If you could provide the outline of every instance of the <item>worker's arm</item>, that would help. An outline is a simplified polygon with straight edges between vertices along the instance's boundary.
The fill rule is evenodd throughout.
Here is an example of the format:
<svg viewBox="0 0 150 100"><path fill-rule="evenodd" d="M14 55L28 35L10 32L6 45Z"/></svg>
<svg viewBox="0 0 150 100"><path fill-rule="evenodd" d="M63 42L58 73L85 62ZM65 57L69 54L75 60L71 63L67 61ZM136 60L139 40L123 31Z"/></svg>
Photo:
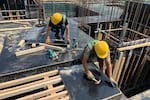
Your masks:
<svg viewBox="0 0 150 100"><path fill-rule="evenodd" d="M82 60L83 67L86 74L88 71L89 71L87 62L88 58L83 55Z"/></svg>
<svg viewBox="0 0 150 100"><path fill-rule="evenodd" d="M105 61L107 68L107 73L109 78L112 77L112 66L110 57L106 58L106 61Z"/></svg>
<svg viewBox="0 0 150 100"><path fill-rule="evenodd" d="M90 52L90 50L88 46L87 45L84 49L81 59L83 66L85 72L88 78L92 80L95 79L95 78L91 71L89 70L87 62L89 58Z"/></svg>
<svg viewBox="0 0 150 100"><path fill-rule="evenodd" d="M51 42L50 34L51 28L52 27L48 26L47 35L46 33L47 37L46 35L46 41L45 42L46 44L50 44Z"/></svg>
<svg viewBox="0 0 150 100"><path fill-rule="evenodd" d="M105 62L107 67L107 73L110 80L112 82L116 83L116 82L112 77L112 66L110 56L109 54L109 57L107 57Z"/></svg>
<svg viewBox="0 0 150 100"><path fill-rule="evenodd" d="M70 29L69 25L70 24L66 25L66 39L69 44L70 44Z"/></svg>

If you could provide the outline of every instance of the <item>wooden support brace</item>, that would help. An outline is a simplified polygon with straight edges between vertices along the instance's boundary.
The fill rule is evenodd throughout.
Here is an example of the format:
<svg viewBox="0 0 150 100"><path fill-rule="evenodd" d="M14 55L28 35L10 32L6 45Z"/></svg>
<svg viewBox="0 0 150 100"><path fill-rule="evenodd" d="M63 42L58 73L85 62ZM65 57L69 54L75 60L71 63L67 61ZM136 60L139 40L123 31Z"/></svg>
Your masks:
<svg viewBox="0 0 150 100"><path fill-rule="evenodd" d="M102 40L103 34L100 32L98 32L97 38L98 40ZM100 31L102 28L102 24L100 24Z"/></svg>
<svg viewBox="0 0 150 100"><path fill-rule="evenodd" d="M133 30L129 28L125 28L128 30L135 33L145 37L148 38L150 36L143 34L145 33L141 33L137 31Z"/></svg>
<svg viewBox="0 0 150 100"><path fill-rule="evenodd" d="M44 46L47 48L50 48L56 50L65 51L65 49L58 46L49 45L44 43L39 43L39 45Z"/></svg>
<svg viewBox="0 0 150 100"><path fill-rule="evenodd" d="M17 55L15 56L20 56L33 53L38 52L44 50L45 50L45 46L40 46L38 47L29 49L21 51L14 53Z"/></svg>
<svg viewBox="0 0 150 100"><path fill-rule="evenodd" d="M20 15L19 11L16 12L17 17L18 21L20 19Z"/></svg>
<svg viewBox="0 0 150 100"><path fill-rule="evenodd" d="M117 74L117 79L116 80L118 84L120 77L125 61L125 59L127 58L123 57L122 58L120 65L119 70Z"/></svg>
<svg viewBox="0 0 150 100"><path fill-rule="evenodd" d="M124 47L118 48L117 49L117 50L122 51L134 49L143 47L148 46L150 46L150 42L145 42L147 43L138 44L131 46Z"/></svg>
<svg viewBox="0 0 150 100"><path fill-rule="evenodd" d="M119 70L120 64L123 56L123 52L120 52L120 54L118 62L114 68L113 75L114 80L117 80L117 73Z"/></svg>
<svg viewBox="0 0 150 100"><path fill-rule="evenodd" d="M47 87L48 89L52 89L53 87L53 85L52 84L48 84ZM50 78L48 76L44 76L44 79L47 80ZM54 95L57 93L54 91L49 94ZM56 98L53 100L58 100Z"/></svg>

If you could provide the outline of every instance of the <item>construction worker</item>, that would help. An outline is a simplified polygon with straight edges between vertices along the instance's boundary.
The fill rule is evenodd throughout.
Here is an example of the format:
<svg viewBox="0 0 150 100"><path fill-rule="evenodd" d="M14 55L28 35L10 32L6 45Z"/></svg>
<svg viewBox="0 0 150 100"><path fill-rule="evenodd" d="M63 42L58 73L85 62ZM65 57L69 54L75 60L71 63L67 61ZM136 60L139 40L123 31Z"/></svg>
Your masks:
<svg viewBox="0 0 150 100"><path fill-rule="evenodd" d="M88 67L87 60L88 62L90 58L96 58L99 62L99 66L101 69L102 71L103 69L103 64L100 64L104 62L103 61L104 59L107 67L107 74L111 82L116 83L113 79L112 76L112 66L110 56L109 47L106 41L104 41L94 40L90 42L86 45L82 54L81 60L83 65L84 70L87 76L87 78L91 79L91 80L95 79L95 77L89 69Z"/></svg>
<svg viewBox="0 0 150 100"><path fill-rule="evenodd" d="M57 39L63 39L64 41L64 33L66 28L66 37L67 43L71 44L70 43L70 30L67 18L66 17L66 16L58 12L57 12L53 14L50 19L48 27L46 41L44 41L48 44L52 43L51 42L50 33L49 35L50 31L56 32L55 33L56 40ZM59 34L60 32L61 30L61 34Z"/></svg>

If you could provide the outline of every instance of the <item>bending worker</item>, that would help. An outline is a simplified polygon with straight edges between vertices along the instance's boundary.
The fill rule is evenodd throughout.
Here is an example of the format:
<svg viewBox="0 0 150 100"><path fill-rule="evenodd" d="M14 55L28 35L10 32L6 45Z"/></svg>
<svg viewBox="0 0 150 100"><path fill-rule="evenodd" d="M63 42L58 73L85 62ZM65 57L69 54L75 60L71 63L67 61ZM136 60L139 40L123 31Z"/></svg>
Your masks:
<svg viewBox="0 0 150 100"><path fill-rule="evenodd" d="M107 67L107 74L111 82L117 83L113 80L112 75L112 66L110 56L109 47L106 41L92 40L94 41L89 42L85 47L83 52L81 60L82 60L83 67L86 74L89 79L93 80L95 77L89 69L88 66L87 61L92 58L95 58L96 57L99 62L99 67L100 65L101 70L103 70L103 64L100 64L104 62L103 61L104 59Z"/></svg>
<svg viewBox="0 0 150 100"><path fill-rule="evenodd" d="M67 18L66 17L66 16L60 13L57 12L53 14L50 19L48 27L46 41L44 41L48 44L50 44L51 43L50 32L51 31L55 32L55 38L58 39L63 39L64 41L64 33L66 28L66 37L67 43L71 44L70 43L70 30ZM59 34L60 32L61 30L61 34Z"/></svg>

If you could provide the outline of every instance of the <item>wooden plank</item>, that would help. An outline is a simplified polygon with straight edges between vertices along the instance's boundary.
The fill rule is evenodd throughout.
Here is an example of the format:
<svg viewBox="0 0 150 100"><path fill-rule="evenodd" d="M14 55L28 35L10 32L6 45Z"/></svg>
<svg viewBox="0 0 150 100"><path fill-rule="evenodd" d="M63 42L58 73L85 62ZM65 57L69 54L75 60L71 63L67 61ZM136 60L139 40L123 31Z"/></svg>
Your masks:
<svg viewBox="0 0 150 100"><path fill-rule="evenodd" d="M39 47L27 49L27 50L20 51L15 53L17 55L15 56L20 56L33 53L38 52L44 50L45 50L45 46L39 46Z"/></svg>
<svg viewBox="0 0 150 100"><path fill-rule="evenodd" d="M100 40L102 40L103 35L99 30L98 32L97 39ZM100 24L100 29L99 27L100 31L102 28L102 24Z"/></svg>
<svg viewBox="0 0 150 100"><path fill-rule="evenodd" d="M66 97L59 99L62 100L70 100L70 97L68 96L64 96Z"/></svg>
<svg viewBox="0 0 150 100"><path fill-rule="evenodd" d="M22 14L21 16L18 10L16 13L18 21L20 19L21 19ZM25 16L25 15L24 14L24 16Z"/></svg>
<svg viewBox="0 0 150 100"><path fill-rule="evenodd" d="M123 52L120 52L120 54L119 59L117 64L114 68L113 75L113 79L116 80L117 80L117 73L119 69L119 66L121 62L123 56Z"/></svg>
<svg viewBox="0 0 150 100"><path fill-rule="evenodd" d="M16 90L3 93L0 94L0 98L3 99L17 95L29 92L35 90L42 88L46 86L48 85L46 84L55 84L61 82L61 78L57 78L59 79L56 79L48 81L33 85L23 88L21 88Z"/></svg>
<svg viewBox="0 0 150 100"><path fill-rule="evenodd" d="M48 96L43 98L37 99L40 100L53 100L55 98L60 98L67 95L68 94L67 90L60 92L55 95Z"/></svg>
<svg viewBox="0 0 150 100"><path fill-rule="evenodd" d="M123 85L127 84L131 70L134 65L135 60L137 56L138 55L134 54L133 57L131 64L128 71L127 72L125 80L123 83Z"/></svg>
<svg viewBox="0 0 150 100"><path fill-rule="evenodd" d="M125 67L121 75L122 76L119 83L119 87L121 87L123 80L125 76L125 73L128 67L129 67L129 63L133 53L133 51L132 49L129 53L128 58L127 56L127 60L125 64Z"/></svg>
<svg viewBox="0 0 150 100"><path fill-rule="evenodd" d="M53 85L51 84L49 84L47 85L48 89L52 89L53 87ZM44 80L49 80L49 77L45 76L44 75ZM57 93L54 91L49 94L51 95L55 95ZM56 100L58 99L53 99Z"/></svg>
<svg viewBox="0 0 150 100"><path fill-rule="evenodd" d="M52 92L56 92L61 91L66 88L65 87L64 85L59 85L61 86L54 87L51 89L43 91L33 94L27 96L17 99L18 100L34 100L48 95Z"/></svg>
<svg viewBox="0 0 150 100"><path fill-rule="evenodd" d="M2 45L4 44L0 44L0 55L2 51L4 46Z"/></svg>
<svg viewBox="0 0 150 100"><path fill-rule="evenodd" d="M22 30L31 29L33 27L19 27L17 28L8 28L0 29L0 32L7 31L11 31Z"/></svg>
<svg viewBox="0 0 150 100"><path fill-rule="evenodd" d="M145 42L147 43L138 44L131 46L124 47L118 48L117 49L117 50L122 51L134 49L143 47L148 46L150 46L150 42Z"/></svg>
<svg viewBox="0 0 150 100"><path fill-rule="evenodd" d="M0 10L0 12L25 12L27 10Z"/></svg>
<svg viewBox="0 0 150 100"><path fill-rule="evenodd" d="M18 89L23 88L34 85L45 82L51 80L57 79L61 77L59 75L57 76L52 77L47 80L41 80L28 83L24 83L24 85L15 86L11 88L5 89L0 91L0 93L5 93L11 91L17 90Z"/></svg>
<svg viewBox="0 0 150 100"><path fill-rule="evenodd" d="M38 19L22 19L18 20L4 20L0 21L0 23L4 23L17 22L27 22L34 21L38 21Z"/></svg>
<svg viewBox="0 0 150 100"><path fill-rule="evenodd" d="M117 76L116 80L118 84L120 77L125 61L126 57L122 57L122 58L119 68L117 75Z"/></svg>
<svg viewBox="0 0 150 100"><path fill-rule="evenodd" d="M23 47L25 46L25 40L21 40L18 45L18 46Z"/></svg>
<svg viewBox="0 0 150 100"><path fill-rule="evenodd" d="M0 89L5 88L12 86L17 85L28 82L32 81L43 78L43 76L46 76L44 75L48 76L52 76L57 74L58 72L58 70L53 70L55 71L51 71L39 74L30 76L23 78L10 81L2 83L0 83Z"/></svg>
<svg viewBox="0 0 150 100"><path fill-rule="evenodd" d="M135 33L145 37L147 38L150 37L150 36L146 35L143 33L141 33L137 31L133 30L129 28L125 28L128 30Z"/></svg>
<svg viewBox="0 0 150 100"><path fill-rule="evenodd" d="M144 66L146 62L147 57L146 57L148 52L150 51L146 50L145 51L141 59L141 62L139 64L139 68L138 68L135 76L137 76L135 78L134 85L136 85L139 78L143 70Z"/></svg>
<svg viewBox="0 0 150 100"><path fill-rule="evenodd" d="M56 50L64 51L65 49L61 47L57 46L50 45L43 43L39 43L39 45L44 46L47 48L50 48Z"/></svg>

